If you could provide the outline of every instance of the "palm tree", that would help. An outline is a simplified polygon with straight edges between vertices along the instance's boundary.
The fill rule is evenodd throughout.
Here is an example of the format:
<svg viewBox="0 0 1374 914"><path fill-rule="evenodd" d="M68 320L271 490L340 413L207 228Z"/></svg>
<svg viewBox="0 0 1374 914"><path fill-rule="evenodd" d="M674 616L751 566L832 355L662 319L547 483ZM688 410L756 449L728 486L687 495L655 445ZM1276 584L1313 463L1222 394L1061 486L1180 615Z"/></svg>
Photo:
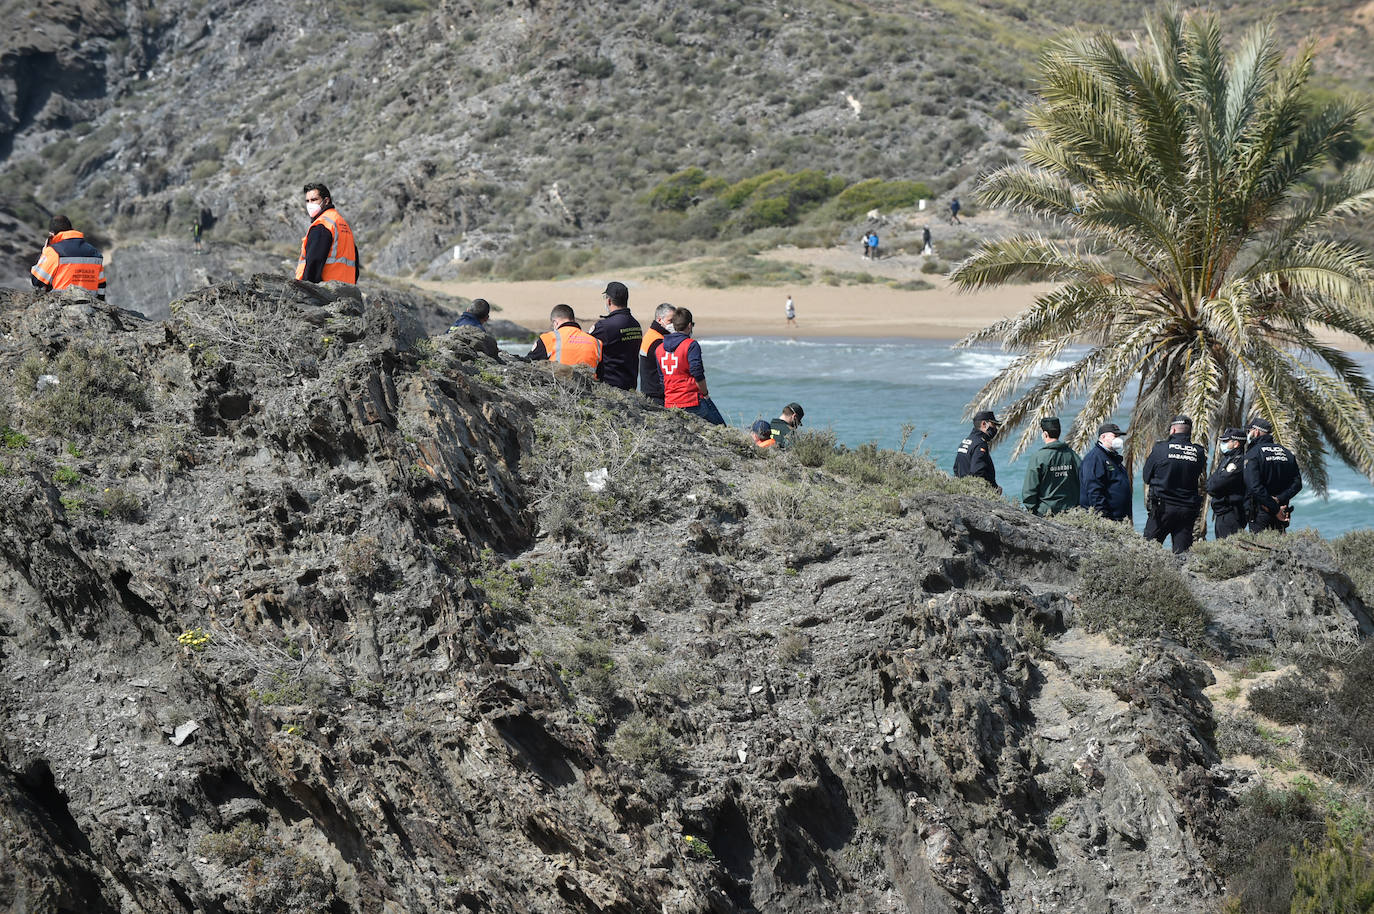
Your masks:
<svg viewBox="0 0 1374 914"><path fill-rule="evenodd" d="M1016 279L1049 279L1061 283L1022 312L968 336L960 346L995 340L1019 356L982 389L968 411L997 405L1036 378L1003 413L1008 427L1026 426L1015 452L1029 446L1037 415L1057 413L1069 396L1086 393L1086 403L1068 434L1077 447L1092 442L1097 425L1112 415L1131 379L1139 378L1131 427L1163 431L1175 412L1191 414L1200 439L1259 414L1273 422L1276 439L1293 449L1312 487L1325 491L1327 450L1374 480L1374 390L1355 362L1319 330L1348 334L1374 347L1374 269L1366 252L1328 237L1334 222L1374 207L1374 170L1358 163L1323 183L1338 150L1349 144L1362 108L1349 100L1317 105L1307 88L1316 48L1307 44L1288 62L1272 24L1255 28L1228 54L1215 16L1168 11L1153 22L1133 52L1105 35L1072 35L1053 46L1041 60L1043 82L1022 159L989 175L979 188L982 200L1064 226L1079 241L1061 244L1032 231L988 243L956 267L951 277L962 290L996 285ZM1037 376L1073 342L1088 342L1091 350L1068 366Z"/></svg>

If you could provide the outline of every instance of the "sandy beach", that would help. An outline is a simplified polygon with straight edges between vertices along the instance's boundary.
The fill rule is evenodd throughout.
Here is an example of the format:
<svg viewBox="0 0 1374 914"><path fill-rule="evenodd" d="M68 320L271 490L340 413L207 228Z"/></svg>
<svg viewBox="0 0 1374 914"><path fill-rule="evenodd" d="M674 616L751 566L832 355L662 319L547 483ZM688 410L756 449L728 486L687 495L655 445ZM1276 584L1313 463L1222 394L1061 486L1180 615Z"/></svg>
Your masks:
<svg viewBox="0 0 1374 914"><path fill-rule="evenodd" d="M698 336L751 336L957 339L1024 308L1052 285L1044 284L1014 286L972 294L959 293L941 276L920 273L921 257L898 256L870 264L851 252L835 249L781 249L759 255L764 258L838 270L870 272L876 279L907 280L920 278L935 287L923 290L899 290L880 283L844 285L813 284L750 286L710 289L695 282L691 264L638 268L609 275L553 281L504 282L479 279L416 283L423 288L468 298L483 297L500 309L496 317L543 330L552 306L563 302L572 306L585 326L605 311L601 293L607 281L618 280L629 286L631 311L646 323L655 305L665 301L692 309ZM783 313L787 295L793 296L797 314L796 325L788 327Z"/></svg>
<svg viewBox="0 0 1374 914"><path fill-rule="evenodd" d="M619 271L613 274L551 281L496 281L484 279L416 282L420 287L451 295L486 298L498 310L495 316L537 330L546 329L549 310L558 303L572 305L585 329L606 311L601 293L607 281L618 280L629 286L631 310L646 326L654 307L662 301L692 309L698 337L771 336L802 339L837 338L958 339L1027 307L1039 296L1054 288L1050 283L1013 285L972 293L959 292L943 276L920 273L923 257L902 254L870 264L849 250L784 248L759 254L760 258L848 272L870 272L877 280L925 280L933 289L903 290L876 283L831 285L817 282L790 285L734 286L718 290L701 286L692 262ZM1321 332L1319 338L1350 351L1367 349L1353 337ZM798 314L795 326L787 326L783 308L790 293Z"/></svg>

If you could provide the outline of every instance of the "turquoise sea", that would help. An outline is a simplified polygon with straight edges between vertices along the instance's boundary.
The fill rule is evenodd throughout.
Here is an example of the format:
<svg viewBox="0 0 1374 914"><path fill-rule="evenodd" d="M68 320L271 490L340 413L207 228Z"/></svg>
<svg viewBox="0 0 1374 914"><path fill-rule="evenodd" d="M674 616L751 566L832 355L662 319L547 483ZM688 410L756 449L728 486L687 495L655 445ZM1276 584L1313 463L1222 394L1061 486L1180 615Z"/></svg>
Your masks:
<svg viewBox="0 0 1374 914"><path fill-rule="evenodd" d="M774 418L785 404L794 400L805 406L805 427L833 429L838 441L851 446L871 441L890 448L900 446L903 423L916 426L907 449L927 453L948 470L957 447L970 425L961 418L968 400L1012 357L996 349L954 350L948 341L796 340L765 337L701 339L709 384L715 402L729 423L743 428L758 418ZM1294 528L1311 527L1332 538L1352 529L1374 527L1374 484L1336 460L1329 466L1330 484L1325 500L1306 490L1295 501ZM1019 497L1027 458L1009 461L1015 435L994 450L999 479L1009 499ZM1137 477L1135 521L1143 529L1145 516ZM1374 376L1374 353L1357 353L1354 357ZM1164 437L1168 430L1141 430L1153 440ZM1117 418L1125 428L1130 401ZM1074 415L1072 407L1063 413L1065 429Z"/></svg>

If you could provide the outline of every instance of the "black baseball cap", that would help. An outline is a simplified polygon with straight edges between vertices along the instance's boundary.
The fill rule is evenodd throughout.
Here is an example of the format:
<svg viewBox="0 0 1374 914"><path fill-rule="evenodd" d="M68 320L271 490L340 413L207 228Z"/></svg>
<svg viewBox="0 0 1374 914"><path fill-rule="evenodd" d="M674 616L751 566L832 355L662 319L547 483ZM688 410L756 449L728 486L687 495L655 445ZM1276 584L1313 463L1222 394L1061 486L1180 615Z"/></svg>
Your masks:
<svg viewBox="0 0 1374 914"><path fill-rule="evenodd" d="M1241 441L1245 440L1246 436L1243 430L1236 427L1228 427L1222 433L1219 440L1226 440Z"/></svg>
<svg viewBox="0 0 1374 914"><path fill-rule="evenodd" d="M622 305L627 304L629 295L628 289L623 283L616 281L610 281L603 292L604 296L609 298L617 304Z"/></svg>
<svg viewBox="0 0 1374 914"><path fill-rule="evenodd" d="M1099 436L1105 433L1110 432L1119 435L1124 436L1128 433L1121 429L1118 424L1109 422L1099 425L1097 432Z"/></svg>
<svg viewBox="0 0 1374 914"><path fill-rule="evenodd" d="M985 421L989 421L997 425L1001 424L996 418L994 412L990 410L983 410L978 412L974 415L972 420L975 425Z"/></svg>
<svg viewBox="0 0 1374 914"><path fill-rule="evenodd" d="M771 436L771 425L767 420L761 419L754 422L751 427L751 431L760 435Z"/></svg>
<svg viewBox="0 0 1374 914"><path fill-rule="evenodd" d="M1061 433L1062 429L1061 420L1057 417L1047 417L1040 420L1040 426L1042 430L1056 437Z"/></svg>
<svg viewBox="0 0 1374 914"><path fill-rule="evenodd" d="M1191 418L1181 414L1176 416L1171 420L1170 425L1182 425L1191 428L1193 424Z"/></svg>
<svg viewBox="0 0 1374 914"><path fill-rule="evenodd" d="M1273 429L1273 425L1269 420L1262 417L1256 417L1249 421L1248 428L1257 428L1266 433L1271 433Z"/></svg>

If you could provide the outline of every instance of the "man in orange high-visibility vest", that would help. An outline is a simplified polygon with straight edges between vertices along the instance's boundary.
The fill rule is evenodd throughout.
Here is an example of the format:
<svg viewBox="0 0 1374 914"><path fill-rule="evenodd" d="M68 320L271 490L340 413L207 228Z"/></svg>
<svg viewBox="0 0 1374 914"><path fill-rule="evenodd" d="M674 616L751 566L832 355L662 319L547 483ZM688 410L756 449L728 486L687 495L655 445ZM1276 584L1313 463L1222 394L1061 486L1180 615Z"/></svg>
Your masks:
<svg viewBox="0 0 1374 914"><path fill-rule="evenodd" d="M534 361L549 361L564 364L589 366L594 370L602 363L603 345L601 341L583 330L576 321L573 309L564 303L554 306L550 314L551 331L542 333L527 357Z"/></svg>
<svg viewBox="0 0 1374 914"><path fill-rule="evenodd" d="M349 225L335 208L328 188L321 184L309 184L304 187L306 209L312 220L306 235L302 240L300 257L295 275L298 280L313 282L337 281L356 284L360 270L358 253L354 236Z"/></svg>
<svg viewBox="0 0 1374 914"><path fill-rule="evenodd" d="M58 214L51 219L47 238L38 261L31 269L31 282L35 288L52 291L75 287L88 290L103 300L107 294L102 254L87 241L82 233L74 230L68 217Z"/></svg>

